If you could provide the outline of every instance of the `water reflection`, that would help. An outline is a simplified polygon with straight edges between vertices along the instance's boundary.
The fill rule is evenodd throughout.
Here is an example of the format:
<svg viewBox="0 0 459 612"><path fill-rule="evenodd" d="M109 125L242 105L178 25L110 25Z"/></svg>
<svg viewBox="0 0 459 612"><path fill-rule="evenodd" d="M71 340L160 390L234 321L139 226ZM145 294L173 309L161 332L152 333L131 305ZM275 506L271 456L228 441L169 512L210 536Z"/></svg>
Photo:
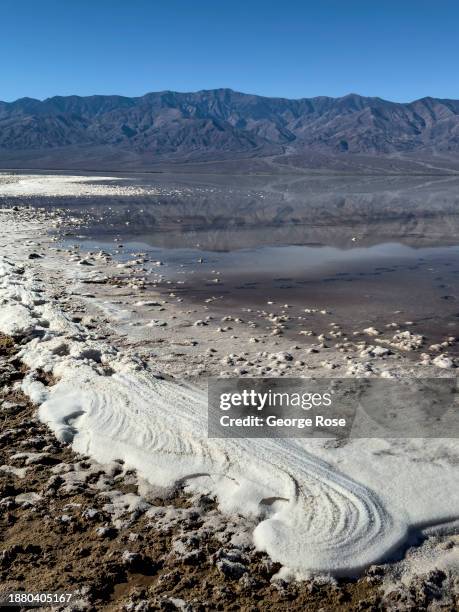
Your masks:
<svg viewBox="0 0 459 612"><path fill-rule="evenodd" d="M385 242L396 242L414 247L458 244L459 231L459 178L451 177L325 177L180 177L167 175L154 178L132 178L140 186L158 186L158 194L146 197L122 198L111 202L92 200L92 207L100 216L101 222L91 229L91 235L100 237L118 234L126 240L134 240L153 246L167 248L199 248L205 251L224 251L262 246L291 245L313 245L345 248L373 245ZM82 204L69 200L66 205L78 206Z"/></svg>
<svg viewBox="0 0 459 612"><path fill-rule="evenodd" d="M374 324L384 326L393 320L410 321L435 341L459 333L459 177L308 177L193 177L161 176L153 178L132 178L138 186L155 186L155 194L108 200L93 198L90 206L100 220L87 227L86 248L109 248L128 260L134 252L147 251L150 258L162 260L161 274L171 285L165 285L166 296L171 290L185 300L206 303L212 299L212 307L226 312L243 312L246 307L263 308L290 303L290 313L300 316L306 306L333 311L333 318L351 332ZM66 200L65 204L81 209L81 201Z"/></svg>

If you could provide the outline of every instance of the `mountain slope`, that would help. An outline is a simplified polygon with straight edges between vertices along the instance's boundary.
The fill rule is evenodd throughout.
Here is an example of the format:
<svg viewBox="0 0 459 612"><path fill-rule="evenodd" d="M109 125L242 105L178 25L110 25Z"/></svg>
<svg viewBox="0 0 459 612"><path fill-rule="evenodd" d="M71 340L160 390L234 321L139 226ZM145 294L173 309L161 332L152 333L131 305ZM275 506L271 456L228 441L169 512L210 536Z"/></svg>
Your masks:
<svg viewBox="0 0 459 612"><path fill-rule="evenodd" d="M373 159L397 158L415 163L436 160L442 168L448 159L451 166L459 165L459 101L425 98L405 104L351 94L341 98L321 97L293 100L244 94L226 88L192 93L158 92L135 98L118 96L54 97L41 101L25 98L10 103L0 102L0 162L24 158L32 161L61 159L71 166L85 156L97 165L97 160L127 160L142 167L161 163L273 158L279 163L309 166L308 159L320 160L323 167L353 163L358 158Z"/></svg>

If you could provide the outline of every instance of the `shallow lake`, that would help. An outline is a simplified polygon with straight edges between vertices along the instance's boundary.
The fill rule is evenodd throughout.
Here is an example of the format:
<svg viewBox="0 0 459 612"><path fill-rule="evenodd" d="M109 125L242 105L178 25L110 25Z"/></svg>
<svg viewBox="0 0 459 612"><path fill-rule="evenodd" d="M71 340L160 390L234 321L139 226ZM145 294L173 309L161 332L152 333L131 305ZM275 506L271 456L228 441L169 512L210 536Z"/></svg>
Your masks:
<svg viewBox="0 0 459 612"><path fill-rule="evenodd" d="M338 323L345 325L349 333L367 326L409 321L433 342L459 333L459 177L421 177L257 176L178 176L157 174L91 179L96 189L84 193L38 194L27 199L32 204L65 206L77 214L88 211L94 219L77 236L67 236L67 243L78 243L90 249L103 248L126 260L139 251L163 263L159 270L168 283L163 289L191 302L213 299L213 308L235 312L249 308L283 309L288 303L290 315L298 315L306 308L328 309ZM105 194L104 186L113 190Z"/></svg>

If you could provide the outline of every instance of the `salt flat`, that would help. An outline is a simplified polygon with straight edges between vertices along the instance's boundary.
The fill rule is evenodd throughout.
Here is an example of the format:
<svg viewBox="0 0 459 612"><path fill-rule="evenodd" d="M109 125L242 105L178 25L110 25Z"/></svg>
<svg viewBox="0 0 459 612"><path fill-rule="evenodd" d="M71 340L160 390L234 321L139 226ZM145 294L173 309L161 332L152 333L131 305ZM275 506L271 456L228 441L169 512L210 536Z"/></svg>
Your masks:
<svg viewBox="0 0 459 612"><path fill-rule="evenodd" d="M284 565L283 575L307 576L309 572L353 574L403 548L411 532L454 521L459 513L459 494L457 490L457 440L355 440L338 447L325 441L287 440L209 440L206 434L206 397L201 385L177 377L173 380L163 380L154 361L146 362L141 351L116 339L116 321L111 322L111 335L106 335L102 321L108 314L96 300L91 310L93 318L90 328L73 317L89 299L82 296L95 272L106 275L113 273L117 263L91 261L91 267L83 267L71 251L53 251L53 242L46 234L53 222L15 213L2 213L1 230L0 332L26 338L20 356L30 370L21 387L39 407L39 415L63 441L103 462L121 458L154 486L168 488L185 481L188 490L207 492L217 497L221 511L231 516L236 513L259 520L252 536L257 547ZM391 365L392 375L439 375L445 372L430 363L426 365L407 363L402 359ZM38 370L52 374L57 383L47 388L39 379ZM207 328L199 340L211 347ZM342 359L342 355L328 352L327 361ZM314 374L327 376L329 370L324 366ZM175 321L167 311L161 315L173 325ZM374 373L384 361L376 359ZM357 356L355 366L363 360ZM39 257L28 258L38 251Z"/></svg>

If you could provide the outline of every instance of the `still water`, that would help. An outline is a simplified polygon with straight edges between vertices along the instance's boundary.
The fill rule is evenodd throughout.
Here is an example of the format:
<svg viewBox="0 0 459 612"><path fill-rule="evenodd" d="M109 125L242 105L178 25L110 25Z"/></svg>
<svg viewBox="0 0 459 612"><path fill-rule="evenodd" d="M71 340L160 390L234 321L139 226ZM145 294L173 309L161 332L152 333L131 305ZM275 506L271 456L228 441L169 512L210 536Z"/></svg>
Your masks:
<svg viewBox="0 0 459 612"><path fill-rule="evenodd" d="M102 248L115 252L120 259L129 259L133 253L143 252L162 262L161 273L171 282L167 288L189 302L213 299L215 308L221 307L222 311L289 304L292 314L305 308L329 309L337 321L352 331L373 324L383 325L395 320L409 320L433 341L448 335L459 335L459 179L452 177L302 177L183 177L159 176L155 177L129 177L139 189L136 197L115 199L93 198L90 203L67 199L64 204L74 209L91 210L97 220L84 229L84 236L69 237L70 242L77 241L89 249ZM142 188L151 192L142 196Z"/></svg>

